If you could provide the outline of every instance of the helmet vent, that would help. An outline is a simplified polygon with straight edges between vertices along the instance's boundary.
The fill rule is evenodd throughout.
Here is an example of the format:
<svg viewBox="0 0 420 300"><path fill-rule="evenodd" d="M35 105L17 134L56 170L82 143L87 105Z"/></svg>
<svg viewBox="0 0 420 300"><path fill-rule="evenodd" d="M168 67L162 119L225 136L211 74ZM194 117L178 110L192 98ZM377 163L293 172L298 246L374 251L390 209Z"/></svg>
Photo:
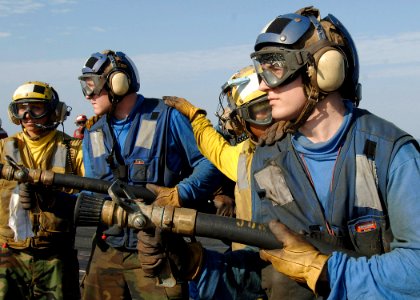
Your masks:
<svg viewBox="0 0 420 300"><path fill-rule="evenodd" d="M33 92L41 94L45 94L45 87L38 85L34 85Z"/></svg>
<svg viewBox="0 0 420 300"><path fill-rule="evenodd" d="M85 64L86 67L93 69L93 67L98 60L96 57L90 57Z"/></svg>
<svg viewBox="0 0 420 300"><path fill-rule="evenodd" d="M292 20L293 19L280 18L276 18L269 26L266 31L266 32L273 33L277 33L277 34L283 31L283 30Z"/></svg>

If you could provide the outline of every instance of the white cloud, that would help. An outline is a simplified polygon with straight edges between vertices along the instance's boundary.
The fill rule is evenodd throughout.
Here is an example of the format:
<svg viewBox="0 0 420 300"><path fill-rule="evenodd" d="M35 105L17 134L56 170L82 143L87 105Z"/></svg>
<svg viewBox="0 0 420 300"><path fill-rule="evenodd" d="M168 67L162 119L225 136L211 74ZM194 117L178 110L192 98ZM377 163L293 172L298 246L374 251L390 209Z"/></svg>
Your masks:
<svg viewBox="0 0 420 300"><path fill-rule="evenodd" d="M77 2L73 0L50 0L46 1L28 0L0 0L0 16L8 16L18 14L25 14L33 12L45 7L52 7L50 11L53 13L66 13L71 10L67 8L58 8L57 5L65 5L74 4Z"/></svg>
<svg viewBox="0 0 420 300"><path fill-rule="evenodd" d="M93 31L98 32L106 32L105 28L97 26L95 26L91 28Z"/></svg>
<svg viewBox="0 0 420 300"><path fill-rule="evenodd" d="M23 14L37 10L45 6L45 4L31 0L0 0L0 16L5 16L17 14Z"/></svg>
<svg viewBox="0 0 420 300"><path fill-rule="evenodd" d="M3 38L11 36L11 33L9 32L0 32L0 38Z"/></svg>
<svg viewBox="0 0 420 300"><path fill-rule="evenodd" d="M420 57L417 52L420 48L420 32L407 32L390 37L364 37L355 42L363 65L401 64L408 63L420 63Z"/></svg>

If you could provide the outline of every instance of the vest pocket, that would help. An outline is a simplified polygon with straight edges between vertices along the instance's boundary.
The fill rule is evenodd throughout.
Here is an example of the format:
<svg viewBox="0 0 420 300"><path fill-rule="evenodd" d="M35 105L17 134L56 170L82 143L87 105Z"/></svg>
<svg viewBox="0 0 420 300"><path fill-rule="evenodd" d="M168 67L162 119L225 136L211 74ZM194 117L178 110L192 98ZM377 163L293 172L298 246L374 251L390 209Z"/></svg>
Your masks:
<svg viewBox="0 0 420 300"><path fill-rule="evenodd" d="M56 232L70 232L71 224L70 220L57 217L54 213L48 212L41 212L40 215L40 229L44 231L53 233Z"/></svg>
<svg viewBox="0 0 420 300"><path fill-rule="evenodd" d="M143 184L149 182L157 182L158 175L157 164L158 160L155 158L151 160L134 159L130 164L129 171L129 177L130 181L136 184Z"/></svg>
<svg viewBox="0 0 420 300"><path fill-rule="evenodd" d="M370 257L372 255L384 253L384 246L383 242L385 237L386 219L384 216L377 216L370 215L366 216L363 216L348 222L348 227L351 240L356 251L363 255Z"/></svg>

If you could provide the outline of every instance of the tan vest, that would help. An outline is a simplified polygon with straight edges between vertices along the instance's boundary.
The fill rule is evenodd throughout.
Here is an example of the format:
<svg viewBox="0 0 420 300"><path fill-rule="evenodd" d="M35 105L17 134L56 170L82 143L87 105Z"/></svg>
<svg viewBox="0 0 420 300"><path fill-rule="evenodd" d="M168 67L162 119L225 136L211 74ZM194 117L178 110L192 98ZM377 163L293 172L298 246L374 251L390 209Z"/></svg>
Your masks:
<svg viewBox="0 0 420 300"><path fill-rule="evenodd" d="M247 139L244 143L238 159L237 178L237 183L235 186L235 196L236 214L236 218L244 220L251 221L252 215L252 204L250 182L250 172L252 159L255 148L255 145ZM241 244L233 242L232 245L232 250L238 250L243 249L246 245Z"/></svg>
<svg viewBox="0 0 420 300"><path fill-rule="evenodd" d="M47 247L53 244L60 246L68 245L73 243L74 233L72 222L73 215L72 204L68 203L62 204L59 199L52 198L50 202L42 204L42 210L36 200L34 200L35 206L29 213L29 218L32 224L32 230L35 235L34 237L16 241L14 239L14 232L9 226L9 204L12 193L18 183L14 181L0 180L0 244L7 243L9 247L17 249L23 249L28 247L39 248ZM55 135L48 141L45 156L38 168L49 170L62 174L71 172L70 159L67 154L68 150L66 146L63 142L63 134L57 131ZM24 144L23 133L19 133L11 137L7 138L0 141L0 163L7 165L6 155L10 156L20 165L24 165L30 168L35 168L30 162L30 149ZM76 162L77 151L81 151L81 141L72 139L70 143L70 155L73 167L79 173L80 167ZM72 192L70 189L65 192Z"/></svg>

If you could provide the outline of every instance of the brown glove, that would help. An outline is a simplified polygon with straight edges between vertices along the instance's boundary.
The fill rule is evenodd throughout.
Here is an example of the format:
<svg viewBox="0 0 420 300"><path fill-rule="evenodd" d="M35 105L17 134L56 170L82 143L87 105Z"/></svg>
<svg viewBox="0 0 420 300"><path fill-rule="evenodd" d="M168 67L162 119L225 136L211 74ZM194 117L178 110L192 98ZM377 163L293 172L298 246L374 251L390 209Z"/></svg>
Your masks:
<svg viewBox="0 0 420 300"><path fill-rule="evenodd" d="M187 260L187 264L185 267L185 279L190 281L195 279L200 272L203 264L204 250L200 242L193 242L187 244L188 248L187 255L190 258Z"/></svg>
<svg viewBox="0 0 420 300"><path fill-rule="evenodd" d="M29 210L33 207L36 200L35 191L35 190L34 186L28 183L22 183L20 184L19 185L19 200L21 205L23 209L28 210Z"/></svg>
<svg viewBox="0 0 420 300"><path fill-rule="evenodd" d="M270 229L276 237L283 245L283 249L271 250L260 250L260 256L263 260L271 262L274 268L297 282L306 283L311 290L317 295L316 287L322 273L323 280L326 273L326 263L329 257L329 256L323 254L297 234L291 231L284 225L279 222L271 221L269 224Z"/></svg>
<svg viewBox="0 0 420 300"><path fill-rule="evenodd" d="M165 254L164 247L162 243L162 238L161 231L158 227L145 230L141 230L137 233L138 243L137 241L138 256L141 266L147 277L154 277L158 276L162 267L164 263L165 258Z"/></svg>
<svg viewBox="0 0 420 300"><path fill-rule="evenodd" d="M150 184L146 184L146 188L148 189L156 195L156 198L153 204L159 206L165 206L169 205L175 207L180 207L182 206L180 198L178 193L178 189L177 186L171 188L160 186L153 184L148 183Z"/></svg>
<svg viewBox="0 0 420 300"><path fill-rule="evenodd" d="M214 205L217 209L216 214L222 216L231 217L235 217L235 200L232 198L226 195L220 194L221 195L216 195L213 200Z"/></svg>
<svg viewBox="0 0 420 300"><path fill-rule="evenodd" d="M258 145L262 145L267 144L265 145L270 145L281 139L285 136L284 127L286 122L282 121L280 121L273 124L268 128L267 128L259 139L258 141Z"/></svg>
<svg viewBox="0 0 420 300"><path fill-rule="evenodd" d="M173 107L176 109L185 116L192 122L198 114L202 114L206 115L206 111L196 107L184 98L180 98L175 96L163 96L163 99L166 105Z"/></svg>

